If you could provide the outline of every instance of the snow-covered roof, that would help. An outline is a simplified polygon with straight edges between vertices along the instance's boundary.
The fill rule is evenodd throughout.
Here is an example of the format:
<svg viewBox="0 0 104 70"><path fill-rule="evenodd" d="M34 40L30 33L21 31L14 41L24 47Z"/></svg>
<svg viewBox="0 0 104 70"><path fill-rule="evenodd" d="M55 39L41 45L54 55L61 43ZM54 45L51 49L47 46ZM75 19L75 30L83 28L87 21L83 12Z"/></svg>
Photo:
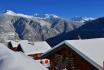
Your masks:
<svg viewBox="0 0 104 70"><path fill-rule="evenodd" d="M99 69L102 69L103 65L104 57L104 38L101 38L97 39L93 39L83 40L79 40L73 41L75 40L69 41L64 42L75 51L78 53L85 59L95 66Z"/></svg>
<svg viewBox="0 0 104 70"><path fill-rule="evenodd" d="M23 51L26 55L28 55L38 53L43 53L49 50L50 49L52 48L44 41L41 42L28 43L22 42L20 44Z"/></svg>
<svg viewBox="0 0 104 70"><path fill-rule="evenodd" d="M30 44L25 42L21 42L19 47L21 47L23 51L26 55L29 55L35 53L33 52L34 50L34 46Z"/></svg>
<svg viewBox="0 0 104 70"><path fill-rule="evenodd" d="M16 48L19 44L19 43L15 41L11 41L8 43L11 43L13 48Z"/></svg>
<svg viewBox="0 0 104 70"><path fill-rule="evenodd" d="M59 45L65 44L69 47L73 49L75 51L81 56L88 61L93 65L99 69L100 70L102 70L104 58L104 38L95 38L97 39L93 39L79 40L67 40L61 43L53 48L47 52L42 55L44 56L46 54L50 53L51 51L59 47L61 46Z"/></svg>
<svg viewBox="0 0 104 70"><path fill-rule="evenodd" d="M8 43L11 43L13 48L19 47L18 46L19 44L23 42L28 43L28 40L16 40L18 41L9 40Z"/></svg>
<svg viewBox="0 0 104 70"><path fill-rule="evenodd" d="M34 60L33 59L29 57L24 55L24 54L19 52L17 53L12 51L5 46L1 44L0 45L0 70L49 70L47 69L39 63Z"/></svg>
<svg viewBox="0 0 104 70"><path fill-rule="evenodd" d="M51 49L51 48L47 42L46 41L42 41L40 42L34 42L35 50L35 52L39 53L42 52L40 53L45 53L47 51Z"/></svg>

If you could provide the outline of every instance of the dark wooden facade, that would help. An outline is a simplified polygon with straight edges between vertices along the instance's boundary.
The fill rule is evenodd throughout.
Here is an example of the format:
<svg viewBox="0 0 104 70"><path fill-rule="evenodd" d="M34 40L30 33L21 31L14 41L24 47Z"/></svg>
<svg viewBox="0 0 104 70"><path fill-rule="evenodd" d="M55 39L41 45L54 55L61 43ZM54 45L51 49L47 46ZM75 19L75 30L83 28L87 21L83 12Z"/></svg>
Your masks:
<svg viewBox="0 0 104 70"><path fill-rule="evenodd" d="M12 43L10 42L8 42L8 45L7 45L9 49L12 49L10 50L16 51L17 49L17 47L13 47Z"/></svg>
<svg viewBox="0 0 104 70"><path fill-rule="evenodd" d="M17 51L25 52L22 50L24 49L22 49L20 44L19 44L16 50Z"/></svg>
<svg viewBox="0 0 104 70"><path fill-rule="evenodd" d="M71 48L64 44L59 47L53 50L49 53L42 57L44 58L48 58L50 61L50 70L62 70L66 68L68 70L99 70L83 58L77 53L71 49Z"/></svg>

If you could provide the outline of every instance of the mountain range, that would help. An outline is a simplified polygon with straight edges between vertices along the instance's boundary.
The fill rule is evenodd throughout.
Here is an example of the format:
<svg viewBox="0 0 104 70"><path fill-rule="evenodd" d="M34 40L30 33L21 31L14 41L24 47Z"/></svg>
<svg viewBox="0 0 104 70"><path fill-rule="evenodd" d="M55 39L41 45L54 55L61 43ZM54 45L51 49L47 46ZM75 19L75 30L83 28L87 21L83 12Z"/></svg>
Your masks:
<svg viewBox="0 0 104 70"><path fill-rule="evenodd" d="M73 21L78 22L83 22L81 23L94 20L97 18L89 17L80 17L76 16L70 19Z"/></svg>
<svg viewBox="0 0 104 70"><path fill-rule="evenodd" d="M85 24L84 22L77 22L70 19L70 20L62 18L62 17L57 16L53 14L41 14L27 15L19 13L16 13L10 10L7 10L0 13L0 42L2 42L6 40L15 40L17 39L33 41L41 41L46 40L50 38L55 37L61 34L66 34L66 33L74 30Z"/></svg>
<svg viewBox="0 0 104 70"><path fill-rule="evenodd" d="M38 41L42 41L46 40L51 46L54 46L65 40L85 39L96 38L100 38L104 37L104 17L96 18L95 18L89 17L91 18L85 17L75 17L68 19L63 18L53 14L36 14L38 13L31 15L27 15L19 13L16 13L10 10L7 10L0 13L0 42L4 42L8 40L21 40Z"/></svg>
<svg viewBox="0 0 104 70"><path fill-rule="evenodd" d="M98 38L103 38L104 36L104 17L101 17L94 20L85 22L84 21L85 24L78 28L66 33L57 35L58 36L53 37L49 39L47 39L47 42L52 46L54 46L61 42L65 40L70 40L81 39L85 39Z"/></svg>

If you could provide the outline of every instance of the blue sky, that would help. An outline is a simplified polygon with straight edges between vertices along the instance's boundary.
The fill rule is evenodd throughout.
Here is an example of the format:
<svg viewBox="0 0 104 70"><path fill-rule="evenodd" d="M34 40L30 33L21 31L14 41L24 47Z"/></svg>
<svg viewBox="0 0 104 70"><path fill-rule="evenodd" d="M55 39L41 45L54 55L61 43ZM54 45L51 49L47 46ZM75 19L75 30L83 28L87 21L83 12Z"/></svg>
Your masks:
<svg viewBox="0 0 104 70"><path fill-rule="evenodd" d="M0 0L0 11L5 10L12 10L16 12L27 14L32 15L34 13L38 13L43 14L47 13L51 14L55 14L62 17L67 18L73 17L76 16L86 17L84 16L89 17L97 17L104 16L104 0Z"/></svg>

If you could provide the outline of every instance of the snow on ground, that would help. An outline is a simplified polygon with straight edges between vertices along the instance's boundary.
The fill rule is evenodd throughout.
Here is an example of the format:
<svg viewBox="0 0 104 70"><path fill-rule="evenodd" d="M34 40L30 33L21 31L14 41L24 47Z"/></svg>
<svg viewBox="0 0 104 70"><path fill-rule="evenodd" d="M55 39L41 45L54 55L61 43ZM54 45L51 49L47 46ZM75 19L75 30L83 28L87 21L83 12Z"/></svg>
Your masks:
<svg viewBox="0 0 104 70"><path fill-rule="evenodd" d="M12 51L2 44L0 44L0 70L49 70L47 69L37 62L31 58L27 56L26 57L23 53L19 52L16 53Z"/></svg>

